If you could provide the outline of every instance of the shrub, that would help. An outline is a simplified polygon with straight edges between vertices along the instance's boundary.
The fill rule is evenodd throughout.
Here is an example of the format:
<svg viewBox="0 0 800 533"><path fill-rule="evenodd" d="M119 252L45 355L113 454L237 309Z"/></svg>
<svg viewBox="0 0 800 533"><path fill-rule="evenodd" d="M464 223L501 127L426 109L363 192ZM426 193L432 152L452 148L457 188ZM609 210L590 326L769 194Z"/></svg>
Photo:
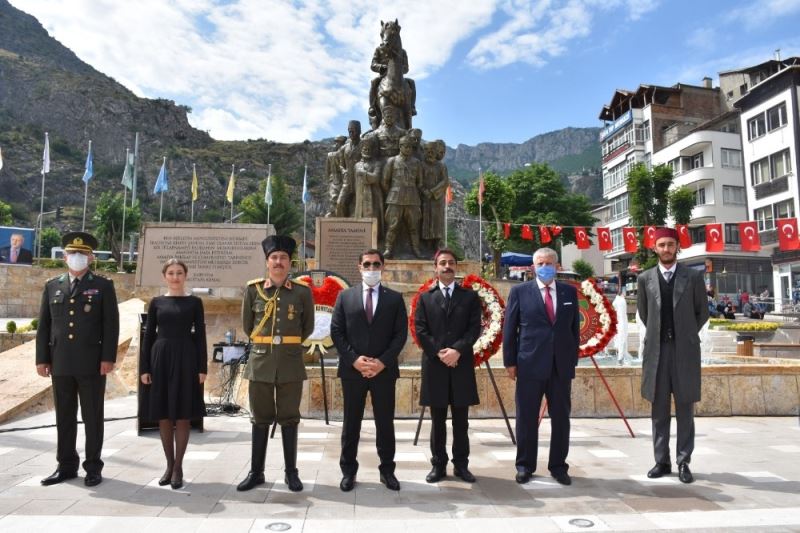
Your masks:
<svg viewBox="0 0 800 533"><path fill-rule="evenodd" d="M38 329L38 318L33 318L30 324L31 330L35 330L34 331Z"/></svg>
<svg viewBox="0 0 800 533"><path fill-rule="evenodd" d="M775 332L781 324L773 322L748 322L746 323L735 323L728 325L726 329L729 331L746 332L757 332L761 331L766 332Z"/></svg>
<svg viewBox="0 0 800 533"><path fill-rule="evenodd" d="M17 329L17 325L15 321L11 320L7 322L6 327L6 331L12 335L12 336L16 333Z"/></svg>

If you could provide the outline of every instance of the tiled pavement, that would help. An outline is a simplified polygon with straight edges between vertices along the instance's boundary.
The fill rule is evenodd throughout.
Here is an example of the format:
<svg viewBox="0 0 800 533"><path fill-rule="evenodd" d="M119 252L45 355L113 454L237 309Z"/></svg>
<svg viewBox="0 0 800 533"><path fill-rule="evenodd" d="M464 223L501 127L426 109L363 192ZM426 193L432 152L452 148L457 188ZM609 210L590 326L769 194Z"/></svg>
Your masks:
<svg viewBox="0 0 800 533"><path fill-rule="evenodd" d="M299 468L306 490L297 494L289 492L283 484L280 432L268 447L268 484L246 494L234 489L249 467L249 423L245 417L207 417L205 433L193 432L184 466L187 485L178 491L156 486L164 465L157 432L136 436L134 420L117 420L106 423L104 483L87 489L80 478L57 486L40 487L39 480L53 471L55 463L55 428L46 428L0 433L0 531L33 533L37 531L136 531L206 531L210 532L271 531L289 526L291 532L412 532L438 531L495 533L563 531L655 530L800 531L800 428L798 418L701 418L697 420L697 445L692 464L697 480L693 485L682 485L675 476L650 481L644 474L653 465L647 419L631 420L638 438L631 439L620 419L574 419L569 463L574 485L562 488L547 475L546 463L549 422L543 422L539 469L532 483L523 487L514 483L514 450L501 419L471 421L471 468L479 480L472 486L452 477L434 486L423 481L428 470L427 423L419 447L412 444L415 420L398 421L397 475L403 488L398 494L386 490L378 481L372 423L365 421L359 458L361 463L357 487L351 494L340 492L338 463L340 423L303 419L300 432ZM131 397L107 402L106 417L126 417L135 413L136 399ZM1 425L0 430L53 424L53 412Z"/></svg>

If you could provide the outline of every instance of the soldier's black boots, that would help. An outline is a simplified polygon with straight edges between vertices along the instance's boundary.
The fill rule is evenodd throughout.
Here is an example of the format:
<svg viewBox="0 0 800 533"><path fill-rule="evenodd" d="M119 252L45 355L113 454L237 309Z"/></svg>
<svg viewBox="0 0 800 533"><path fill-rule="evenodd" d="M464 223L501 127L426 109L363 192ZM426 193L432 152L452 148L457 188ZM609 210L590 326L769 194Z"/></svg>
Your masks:
<svg viewBox="0 0 800 533"><path fill-rule="evenodd" d="M260 425L252 424L252 431L251 458L251 468L247 476L237 487L237 491L249 491L257 486L265 483L264 471L268 439L268 435L269 427Z"/></svg>
<svg viewBox="0 0 800 533"><path fill-rule="evenodd" d="M285 482L288 488L295 493L303 490L303 485L299 477L296 466L298 435L298 427L295 425L291 426L281 426L281 430L285 465Z"/></svg>

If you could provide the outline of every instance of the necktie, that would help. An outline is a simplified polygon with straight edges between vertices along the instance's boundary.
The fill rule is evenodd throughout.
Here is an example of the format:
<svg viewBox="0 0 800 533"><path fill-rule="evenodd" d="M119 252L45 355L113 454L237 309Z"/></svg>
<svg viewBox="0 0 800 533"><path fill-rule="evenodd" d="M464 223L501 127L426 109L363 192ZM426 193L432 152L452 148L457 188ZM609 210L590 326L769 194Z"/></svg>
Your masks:
<svg viewBox="0 0 800 533"><path fill-rule="evenodd" d="M444 292L445 307L449 312L450 301L451 303L451 298L449 292L450 291L449 287L444 287Z"/></svg>
<svg viewBox="0 0 800 533"><path fill-rule="evenodd" d="M368 323L371 323L373 319L373 301L372 296L373 288L367 288L367 294L365 308Z"/></svg>
<svg viewBox="0 0 800 533"><path fill-rule="evenodd" d="M552 287L546 286L545 289L545 306L546 312L552 325L555 321L555 315L553 302L552 297L550 293Z"/></svg>
<svg viewBox="0 0 800 533"><path fill-rule="evenodd" d="M80 279L76 277L76 278L73 279L71 286L71 290L70 295L73 296L75 295Z"/></svg>
<svg viewBox="0 0 800 533"><path fill-rule="evenodd" d="M16 263L17 262L18 254L18 249L16 248L11 248L10 262L12 263Z"/></svg>
<svg viewBox="0 0 800 533"><path fill-rule="evenodd" d="M666 282L669 283L671 279L672 275L672 271L664 271L664 273L663 275Z"/></svg>

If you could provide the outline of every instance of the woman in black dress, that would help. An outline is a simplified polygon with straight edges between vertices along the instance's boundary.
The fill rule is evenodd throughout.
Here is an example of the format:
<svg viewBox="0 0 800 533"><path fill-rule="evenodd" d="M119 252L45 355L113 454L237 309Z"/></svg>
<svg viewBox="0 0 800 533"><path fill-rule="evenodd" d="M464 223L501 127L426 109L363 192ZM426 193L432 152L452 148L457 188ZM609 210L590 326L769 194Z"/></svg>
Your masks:
<svg viewBox="0 0 800 533"><path fill-rule="evenodd" d="M167 295L153 298L149 306L145 333L141 354L140 368L142 384L149 385L149 419L158 420L161 439L167 462L166 471L159 481L159 485L170 485L174 490L183 487L182 461L188 444L190 429L190 420L205 416L205 409L201 387L207 375L207 354L206 335L202 299L186 294L185 285L188 269L182 261L172 258L163 265L162 272L168 288Z"/></svg>

